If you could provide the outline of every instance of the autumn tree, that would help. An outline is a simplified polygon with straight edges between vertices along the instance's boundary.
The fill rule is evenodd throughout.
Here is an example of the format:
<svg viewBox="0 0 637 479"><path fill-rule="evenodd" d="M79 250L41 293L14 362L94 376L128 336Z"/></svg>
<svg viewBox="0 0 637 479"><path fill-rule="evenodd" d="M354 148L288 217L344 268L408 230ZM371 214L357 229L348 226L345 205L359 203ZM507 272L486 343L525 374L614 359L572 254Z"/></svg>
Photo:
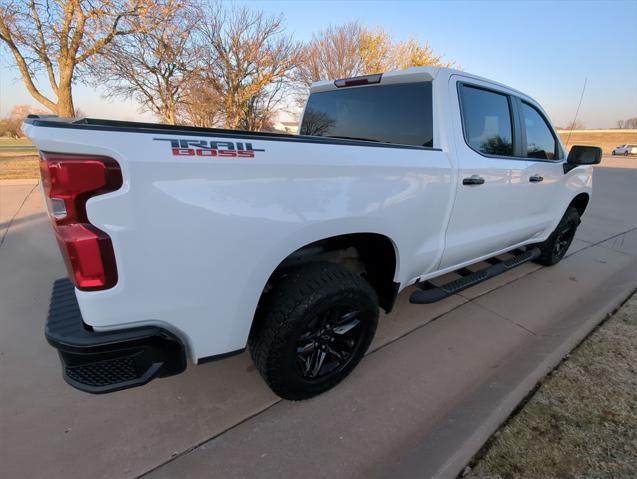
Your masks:
<svg viewBox="0 0 637 479"><path fill-rule="evenodd" d="M234 6L227 8L218 3L207 9L201 30L206 54L204 73L206 79L223 100L224 124L227 128L261 129L272 115L298 62L300 47L285 32L285 28L281 17L269 17L258 11L251 11L246 8Z"/></svg>
<svg viewBox="0 0 637 479"><path fill-rule="evenodd" d="M361 75L408 68L415 66L451 66L452 63L443 61L442 56L435 54L429 44L421 44L414 39L403 42L394 42L386 31L380 27L371 30L355 21L338 26L331 26L313 35L312 39L303 47L302 60L297 72L297 81L306 86L315 81L351 77Z"/></svg>
<svg viewBox="0 0 637 479"><path fill-rule="evenodd" d="M155 28L150 31L136 32L128 35L108 46L100 57L95 69L96 83L104 87L107 97L118 97L136 100L142 110L152 112L164 123L176 124L178 120L178 110L185 97L192 77L197 74L200 58L200 50L194 39L194 33L200 10L191 6L183 6L170 12L170 16L166 18Z"/></svg>
<svg viewBox="0 0 637 479"><path fill-rule="evenodd" d="M150 32L175 8L176 0L0 0L0 38L12 54L25 86L34 99L57 115L64 116L74 116L72 87L80 69L87 66L108 46L121 37L139 32ZM37 83L36 76L39 72L44 72L54 96L49 96Z"/></svg>

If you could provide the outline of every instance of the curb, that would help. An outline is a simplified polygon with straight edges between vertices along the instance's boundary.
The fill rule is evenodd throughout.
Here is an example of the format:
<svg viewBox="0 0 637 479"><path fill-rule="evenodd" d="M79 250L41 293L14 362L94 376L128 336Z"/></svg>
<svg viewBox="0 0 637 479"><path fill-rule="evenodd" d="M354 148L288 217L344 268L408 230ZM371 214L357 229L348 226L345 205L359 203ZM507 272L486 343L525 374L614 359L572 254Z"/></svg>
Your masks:
<svg viewBox="0 0 637 479"><path fill-rule="evenodd" d="M546 331L533 342L516 352L505 368L476 387L475 391L453 408L454 412L440 419L430 433L420 439L417 444L390 465L381 468L376 475L383 478L402 477L456 478L477 454L490 438L543 379L551 371L601 323L628 299L637 287L637 278L634 261L618 275L613 283L604 285L600 292L607 292L612 298L600 305L603 294L596 295L577 304L554 326Z"/></svg>

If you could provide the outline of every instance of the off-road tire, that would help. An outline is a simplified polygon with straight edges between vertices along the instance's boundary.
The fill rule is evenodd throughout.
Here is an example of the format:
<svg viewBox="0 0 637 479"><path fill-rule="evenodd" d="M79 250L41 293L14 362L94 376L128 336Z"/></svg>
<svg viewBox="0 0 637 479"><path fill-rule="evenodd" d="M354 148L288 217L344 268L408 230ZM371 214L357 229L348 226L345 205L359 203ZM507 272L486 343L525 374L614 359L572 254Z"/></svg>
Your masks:
<svg viewBox="0 0 637 479"><path fill-rule="evenodd" d="M536 246L540 247L541 255L535 261L540 264L547 266L553 265L559 262L565 255L572 241L580 222L580 216L576 208L569 206L555 229L546 241Z"/></svg>
<svg viewBox="0 0 637 479"><path fill-rule="evenodd" d="M262 300L249 339L249 349L255 365L270 388L283 399L300 400L315 396L335 386L353 370L369 347L375 332L378 320L378 301L376 293L365 279L339 264L320 262L293 269L276 279L271 289ZM357 324L363 328L355 347L342 368L328 373L325 377L309 380L298 367L298 342L308 327L317 323L317 319L345 305L360 309L360 320Z"/></svg>

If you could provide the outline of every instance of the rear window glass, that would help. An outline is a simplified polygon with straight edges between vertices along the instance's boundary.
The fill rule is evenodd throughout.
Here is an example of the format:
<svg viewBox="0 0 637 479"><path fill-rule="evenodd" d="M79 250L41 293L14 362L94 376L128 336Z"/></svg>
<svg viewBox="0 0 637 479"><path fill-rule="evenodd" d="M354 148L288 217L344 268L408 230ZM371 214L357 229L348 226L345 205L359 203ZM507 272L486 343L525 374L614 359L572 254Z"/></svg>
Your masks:
<svg viewBox="0 0 637 479"><path fill-rule="evenodd" d="M312 93L308 101L300 131L301 135L308 135L373 141L409 145L433 147L432 104L432 87L430 82L353 88Z"/></svg>

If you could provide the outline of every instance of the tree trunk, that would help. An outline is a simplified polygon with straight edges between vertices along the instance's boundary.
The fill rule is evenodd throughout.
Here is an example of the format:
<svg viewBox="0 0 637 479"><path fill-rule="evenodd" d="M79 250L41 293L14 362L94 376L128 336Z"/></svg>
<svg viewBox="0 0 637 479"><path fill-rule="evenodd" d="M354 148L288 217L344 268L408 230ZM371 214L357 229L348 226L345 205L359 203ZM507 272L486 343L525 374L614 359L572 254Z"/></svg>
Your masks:
<svg viewBox="0 0 637 479"><path fill-rule="evenodd" d="M60 67L60 79L58 87L57 96L58 98L56 114L61 117L75 117L75 112L72 94L72 81L74 70L73 65L65 65Z"/></svg>
<svg viewBox="0 0 637 479"><path fill-rule="evenodd" d="M60 86L58 93L58 97L57 110L56 114L61 117L75 117L75 112L72 95L72 90L70 82L68 86Z"/></svg>

